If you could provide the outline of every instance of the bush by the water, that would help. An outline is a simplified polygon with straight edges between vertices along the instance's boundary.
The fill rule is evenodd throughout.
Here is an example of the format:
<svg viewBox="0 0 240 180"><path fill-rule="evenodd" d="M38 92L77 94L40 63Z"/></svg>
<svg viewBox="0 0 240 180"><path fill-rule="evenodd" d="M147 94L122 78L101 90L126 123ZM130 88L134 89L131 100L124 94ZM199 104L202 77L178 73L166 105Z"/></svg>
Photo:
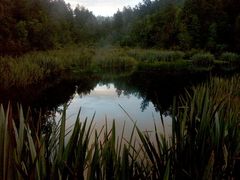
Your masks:
<svg viewBox="0 0 240 180"><path fill-rule="evenodd" d="M160 50L138 49L128 50L128 55L133 57L137 60L142 61L152 62L161 61L171 62L179 60L182 60L184 56L184 53L180 51L170 51L164 50L166 51Z"/></svg>
<svg viewBox="0 0 240 180"><path fill-rule="evenodd" d="M214 63L215 58L214 55L213 55L210 53L196 53L198 54L194 54L191 58L193 64L200 67L211 67Z"/></svg>
<svg viewBox="0 0 240 180"><path fill-rule="evenodd" d="M93 67L98 69L99 68L103 70L111 71L112 70L130 70L134 68L137 62L136 61L133 57L127 56L127 55L123 49L120 49L111 48L107 49L97 49L96 52L95 56L93 58L93 64L92 62Z"/></svg>
<svg viewBox="0 0 240 180"><path fill-rule="evenodd" d="M231 52L227 52L223 53L220 57L220 58L222 61L226 61L230 63L240 63L240 56L238 54Z"/></svg>
<svg viewBox="0 0 240 180"><path fill-rule="evenodd" d="M77 67L79 69L86 69L92 64L91 60L93 53L91 49L87 48L73 48L67 49L56 50L44 52L33 52L23 55L19 57L0 57L0 83L2 87L7 88L14 86L19 87L23 87L32 84L38 83L48 78L52 78L54 76L59 75L65 71L73 67Z"/></svg>

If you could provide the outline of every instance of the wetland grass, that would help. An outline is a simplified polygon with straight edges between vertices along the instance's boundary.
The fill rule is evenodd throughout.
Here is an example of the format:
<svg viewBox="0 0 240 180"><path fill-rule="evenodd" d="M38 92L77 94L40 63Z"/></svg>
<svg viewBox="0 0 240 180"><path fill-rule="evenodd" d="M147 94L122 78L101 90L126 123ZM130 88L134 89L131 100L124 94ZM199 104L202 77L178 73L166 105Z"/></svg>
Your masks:
<svg viewBox="0 0 240 180"><path fill-rule="evenodd" d="M240 64L240 56L238 54L230 52L224 52L226 53L222 53L220 57L220 60L229 62L230 63Z"/></svg>
<svg viewBox="0 0 240 180"><path fill-rule="evenodd" d="M214 55L213 55L210 53L198 53L196 54L195 54L191 57L192 63L198 67L209 67L213 66L215 59Z"/></svg>
<svg viewBox="0 0 240 180"><path fill-rule="evenodd" d="M78 72L103 73L127 71L132 72L139 67L142 70L148 70L172 72L178 71L197 72L210 72L213 68L223 70L236 70L239 66L238 59L239 55L232 53L223 53L219 60L215 60L215 57L211 54L202 52L198 53L196 52L190 57L183 52L179 51L144 49L133 49L113 48L77 47L70 47L61 49L42 52L32 52L19 57L0 57L0 81L1 87L7 89L13 87L24 87L46 81L48 79L53 79L62 75L67 72L73 73ZM187 56L191 59L186 59Z"/></svg>
<svg viewBox="0 0 240 180"><path fill-rule="evenodd" d="M66 49L50 51L42 52L32 52L19 57L0 57L0 82L3 87L8 88L13 87L11 86L22 87L27 86L32 84L36 84L47 79L55 76L59 76L62 73L73 68L86 69L91 65L91 57L93 56L93 52L91 49L81 48L73 49Z"/></svg>
<svg viewBox="0 0 240 180"><path fill-rule="evenodd" d="M29 112L25 117L21 107L19 107L18 113L18 118L14 120L10 104L5 111L2 105L0 108L0 143L1 147L0 152L0 179L119 179L178 179L182 178L187 179L239 179L238 169L240 168L240 105L239 101L240 91L240 77L236 76L230 79L213 79L209 82L193 88L191 92L186 92L186 95L174 100L171 116L172 118L172 130L169 135L163 131L155 124L155 134L149 134L138 129L135 123L132 132L132 136L128 139L124 138L125 125L123 126L121 138L116 136L116 128L114 120L110 128L106 124L102 129L98 131L94 129L94 116L89 120L80 121L80 112L79 112L74 126L70 134L66 128L66 106L63 112L61 119L57 124L55 120L45 131L39 124L34 125ZM134 134L138 134L138 138L134 139ZM162 126L165 126L162 119ZM70 137L66 140L66 135Z"/></svg>
<svg viewBox="0 0 240 180"><path fill-rule="evenodd" d="M94 69L98 69L108 71L116 70L120 71L131 70L135 68L137 64L137 61L133 58L127 55L125 50L124 49L116 48L111 48L107 49L99 49L97 50L95 55L93 58L93 65Z"/></svg>
<svg viewBox="0 0 240 180"><path fill-rule="evenodd" d="M174 62L180 60L182 60L184 56L184 53L180 51L161 50L147 49L132 49L127 52L129 56L133 57L137 60L140 61L149 62L149 63L158 61L170 62Z"/></svg>

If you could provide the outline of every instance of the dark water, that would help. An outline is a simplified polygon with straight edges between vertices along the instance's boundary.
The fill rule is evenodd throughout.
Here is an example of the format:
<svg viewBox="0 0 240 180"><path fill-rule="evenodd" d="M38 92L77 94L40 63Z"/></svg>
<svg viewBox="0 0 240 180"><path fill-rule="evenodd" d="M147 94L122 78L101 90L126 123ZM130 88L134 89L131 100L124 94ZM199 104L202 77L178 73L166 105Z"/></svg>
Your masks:
<svg viewBox="0 0 240 180"><path fill-rule="evenodd" d="M154 110L161 110L164 112L169 109L173 101L173 96L178 96L191 86L204 82L208 79L208 75L204 74L196 74L190 73L182 74L151 72L136 72L128 76L121 77L108 75L107 78L100 75L84 74L78 74L80 75L62 77L58 79L50 80L41 84L24 88L13 88L5 90L0 88L0 103L7 104L9 101L13 104L20 103L25 107L29 107L37 111L40 109L44 112L48 111L57 110L59 106L71 101L75 97L76 93L80 95L83 98L87 97L101 86L105 86L110 91L105 94L111 93L111 91L115 91L117 96L120 98L124 96L128 97L125 102L131 102L131 97L136 97L139 101L139 112L144 111L152 102Z"/></svg>
<svg viewBox="0 0 240 180"><path fill-rule="evenodd" d="M153 130L153 120L159 121L160 117L160 112L164 114L164 119L167 127L171 126L169 111L173 101L173 97L177 97L185 92L185 89L187 89L194 85L204 82L209 78L209 75L193 73L168 73L139 71L126 76L121 76L117 74L104 76L100 75L86 74L67 75L56 80L51 80L42 84L25 88L14 88L6 90L1 90L0 99L2 104L7 104L9 100L14 104L21 102L24 108L31 107L32 114L38 114L41 108L42 113L47 118L54 116L58 119L60 118L64 103L68 105L67 114L68 119L66 125L70 127L75 121L77 113L81 108L81 119L90 118L96 113L95 117L96 127L99 128L105 123L106 119L110 124L114 118L118 126L123 126L123 121L128 122L127 126L127 130L131 128L132 123L128 116L130 116L134 121L136 120L139 127L144 130Z"/></svg>

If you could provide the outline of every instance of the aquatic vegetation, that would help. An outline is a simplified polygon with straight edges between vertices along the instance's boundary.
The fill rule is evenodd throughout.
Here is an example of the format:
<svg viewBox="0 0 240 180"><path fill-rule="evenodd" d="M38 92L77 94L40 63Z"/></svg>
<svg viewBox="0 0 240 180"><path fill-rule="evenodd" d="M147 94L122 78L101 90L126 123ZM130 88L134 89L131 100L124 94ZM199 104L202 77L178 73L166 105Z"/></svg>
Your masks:
<svg viewBox="0 0 240 180"><path fill-rule="evenodd" d="M112 48L108 48L110 49L99 49L97 50L95 55L93 58L93 67L97 69L100 68L101 70L105 70L109 71L114 70L131 70L136 67L137 63L137 61L133 58L127 55L125 51L122 49Z"/></svg>
<svg viewBox="0 0 240 180"><path fill-rule="evenodd" d="M150 63L144 62L140 62L138 66L139 69L146 70L154 70L164 72L181 72L186 71L193 72L193 71L198 69L194 68L196 69L192 69L192 63L188 61L180 60L179 61L173 62L169 62L163 61Z"/></svg>
<svg viewBox="0 0 240 180"><path fill-rule="evenodd" d="M238 54L230 52L226 52L222 54L221 54L220 58L222 61L226 61L233 64L239 64L240 62L240 56Z"/></svg>
<svg viewBox="0 0 240 180"><path fill-rule="evenodd" d="M21 107L19 107L17 119L13 119L13 113L10 104L5 112L3 106L0 107L0 144L2 148L0 150L0 179L66 179L70 178L91 179L170 179L180 178L207 179L239 178L238 170L240 165L240 148L239 144L240 138L240 133L239 124L240 120L239 87L240 78L236 76L230 79L213 79L208 83L196 87L190 92L174 101L172 108L172 131L168 134L155 124L155 129L153 135L146 132L142 132L123 108L133 123L132 135L127 140L125 137L125 125L123 126L121 136L116 137L116 126L114 121L109 129L107 122L102 129L98 131L94 129L94 116L89 120L80 120L81 109L79 112L74 126L70 133L66 128L66 105L61 118L58 124L54 119L43 126L40 123L41 116L34 121L29 112L25 117ZM161 121L164 129L164 122L161 115ZM134 138L134 134L138 134L138 138Z"/></svg>
<svg viewBox="0 0 240 180"><path fill-rule="evenodd" d="M14 86L19 87L23 87L28 85L35 84L52 77L57 76L66 71L73 68L87 69L91 64L91 58L93 55L93 51L90 49L81 48L75 49L73 48L69 50L58 50L43 52L34 52L26 54L22 56L13 58L14 57L0 57L0 75L1 73L0 80L1 86L7 88Z"/></svg>
<svg viewBox="0 0 240 180"><path fill-rule="evenodd" d="M180 51L159 50L153 49L128 49L112 47L106 48L82 47L68 47L61 49L42 52L33 52L17 57L0 57L0 86L6 89L12 87L24 87L42 82L47 79L53 79L67 72L75 72L108 73L126 71L132 72L136 69L154 70L171 72L176 71L186 71L193 72L198 71L207 72L213 68L216 68L222 70L228 69L233 70L237 69L238 55L233 53L224 53L219 60L215 60L215 58L212 54L208 53L194 51L193 55L191 56L191 60L187 59L191 53L185 56L185 53Z"/></svg>
<svg viewBox="0 0 240 180"><path fill-rule="evenodd" d="M159 61L174 62L180 60L182 60L184 56L184 53L180 51L175 51L163 50L145 49L133 49L128 51L128 55L133 57L139 61L154 62Z"/></svg>
<svg viewBox="0 0 240 180"><path fill-rule="evenodd" d="M196 53L198 54L194 54L191 58L193 64L197 66L204 67L211 67L214 63L215 57L210 53Z"/></svg>

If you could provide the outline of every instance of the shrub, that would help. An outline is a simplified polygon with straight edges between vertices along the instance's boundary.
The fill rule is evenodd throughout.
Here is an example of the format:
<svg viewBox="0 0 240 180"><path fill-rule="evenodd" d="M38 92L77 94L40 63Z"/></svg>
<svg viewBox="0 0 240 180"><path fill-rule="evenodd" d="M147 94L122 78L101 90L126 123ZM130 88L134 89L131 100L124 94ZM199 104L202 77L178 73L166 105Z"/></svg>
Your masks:
<svg viewBox="0 0 240 180"><path fill-rule="evenodd" d="M136 60L132 57L127 56L123 50L121 49L111 49L105 50L107 49L101 49L93 58L93 65L103 70L125 70L134 68L136 64Z"/></svg>
<svg viewBox="0 0 240 180"><path fill-rule="evenodd" d="M190 60L193 55L194 57L194 55L199 53L203 53L203 51L198 49L192 49L187 51L186 50L184 57L183 58L187 60Z"/></svg>
<svg viewBox="0 0 240 180"><path fill-rule="evenodd" d="M183 59L184 55L184 53L180 51L165 51L155 50L137 49L133 49L135 50L130 50L128 53L129 56L131 56L140 61L145 61L149 62L162 61L170 62L179 60Z"/></svg>
<svg viewBox="0 0 240 180"><path fill-rule="evenodd" d="M193 64L198 66L205 67L209 67L213 65L215 59L213 55L210 53L198 53L196 54L191 57L191 59L193 62Z"/></svg>
<svg viewBox="0 0 240 180"><path fill-rule="evenodd" d="M74 49L69 49L55 50L44 52L33 52L17 57L0 57L0 83L2 87L7 88L12 86L19 87L23 87L28 85L37 83L46 79L50 77L53 77L60 74L69 69L76 67L79 69L85 69L91 66L91 59L93 55L92 49L85 49L81 48L77 49Z"/></svg>
<svg viewBox="0 0 240 180"><path fill-rule="evenodd" d="M184 55L184 53L180 51L160 51L158 55L158 59L156 60L161 61L165 61L170 62L179 60L183 59Z"/></svg>
<svg viewBox="0 0 240 180"><path fill-rule="evenodd" d="M224 52L220 57L221 60L226 61L232 63L238 63L236 62L240 63L240 56L238 54L230 52Z"/></svg>

